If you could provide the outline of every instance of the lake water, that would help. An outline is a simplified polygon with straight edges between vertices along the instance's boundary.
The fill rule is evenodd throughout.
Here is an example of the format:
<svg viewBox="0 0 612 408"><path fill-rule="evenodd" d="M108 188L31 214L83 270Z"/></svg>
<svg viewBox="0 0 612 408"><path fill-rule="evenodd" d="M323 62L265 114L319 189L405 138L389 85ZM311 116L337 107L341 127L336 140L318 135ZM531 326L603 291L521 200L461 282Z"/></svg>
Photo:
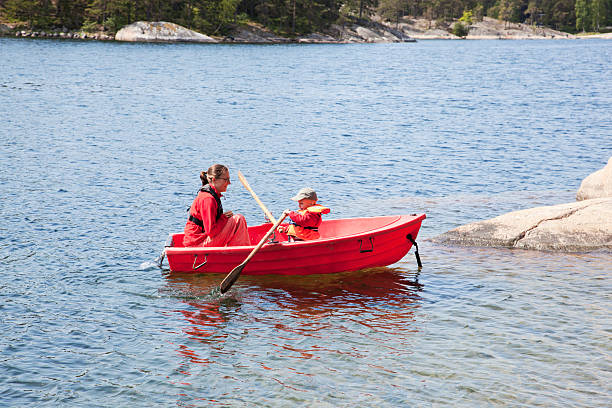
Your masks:
<svg viewBox="0 0 612 408"><path fill-rule="evenodd" d="M403 44L295 46L129 44L0 38L0 330L0 406L181 406L295 406L612 407L612 257L611 253L563 254L500 249L443 247L426 240L457 226L524 208L572 201L582 179L605 165L612 152L612 42L603 40L517 41L423 41ZM239 168L273 214L296 205L289 199L300 187L313 186L334 218L426 212L418 242L424 267L418 275L413 251L391 267L329 276L287 277L242 277L225 296L214 290L224 276L166 274L154 265L169 232L182 232L188 207L199 185L198 173L217 161L229 166L233 181L223 207L244 214L251 225L263 222L263 214L235 176Z"/></svg>

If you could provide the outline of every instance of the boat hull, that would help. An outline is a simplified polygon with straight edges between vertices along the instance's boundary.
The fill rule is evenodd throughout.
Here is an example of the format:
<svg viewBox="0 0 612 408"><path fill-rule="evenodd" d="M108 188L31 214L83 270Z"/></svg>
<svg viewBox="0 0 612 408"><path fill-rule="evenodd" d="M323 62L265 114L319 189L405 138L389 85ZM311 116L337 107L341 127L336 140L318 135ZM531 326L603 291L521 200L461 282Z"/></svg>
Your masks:
<svg viewBox="0 0 612 408"><path fill-rule="evenodd" d="M325 220L319 228L321 238L313 241L287 242L285 234L276 234L276 238L279 242L265 244L243 269L242 274L251 275L275 274L282 275L302 275L335 273L389 265L397 262L405 256L413 244L406 236L416 239L425 214L331 220ZM256 244L271 226L269 223L248 228L251 242L255 244L250 246L218 247L182 247L183 234L171 234L165 253L171 272L212 273L226 274L245 260Z"/></svg>

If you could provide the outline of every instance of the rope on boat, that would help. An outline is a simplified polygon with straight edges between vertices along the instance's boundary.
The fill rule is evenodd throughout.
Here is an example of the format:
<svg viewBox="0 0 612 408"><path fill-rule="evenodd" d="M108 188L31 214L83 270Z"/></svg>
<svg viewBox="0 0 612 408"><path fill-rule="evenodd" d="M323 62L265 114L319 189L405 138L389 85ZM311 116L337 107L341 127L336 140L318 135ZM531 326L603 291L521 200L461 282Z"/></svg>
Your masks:
<svg viewBox="0 0 612 408"><path fill-rule="evenodd" d="M413 238L411 234L408 234L406 237L413 245L415 248L415 255L417 262L419 272L422 268L422 265L420 257L418 250L418 245L414 239Z"/></svg>

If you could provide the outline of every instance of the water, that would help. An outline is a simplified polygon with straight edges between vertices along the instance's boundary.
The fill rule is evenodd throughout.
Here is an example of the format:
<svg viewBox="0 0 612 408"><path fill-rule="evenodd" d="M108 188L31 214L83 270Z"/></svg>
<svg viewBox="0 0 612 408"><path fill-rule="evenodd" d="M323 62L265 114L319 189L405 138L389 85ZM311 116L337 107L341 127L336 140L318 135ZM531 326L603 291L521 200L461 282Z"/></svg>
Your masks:
<svg viewBox="0 0 612 408"><path fill-rule="evenodd" d="M415 44L295 46L163 45L0 39L0 214L4 222L0 225L0 406L492 406L612 406L611 324L612 258L609 253L569 254L438 246L426 240L456 226L519 209L572 201L582 179L605 164L612 153L612 43L605 41L422 41ZM242 277L224 297L216 289L223 276L164 275L154 264L168 233L182 231L187 208L198 188L198 173L216 161L230 166L233 181L223 207L245 214L249 224L261 223L263 214L235 176L239 168L274 214L296 205L288 199L301 187L313 186L334 218L427 212L419 240L424 269L418 274L412 252L391 267L332 276L288 277Z"/></svg>

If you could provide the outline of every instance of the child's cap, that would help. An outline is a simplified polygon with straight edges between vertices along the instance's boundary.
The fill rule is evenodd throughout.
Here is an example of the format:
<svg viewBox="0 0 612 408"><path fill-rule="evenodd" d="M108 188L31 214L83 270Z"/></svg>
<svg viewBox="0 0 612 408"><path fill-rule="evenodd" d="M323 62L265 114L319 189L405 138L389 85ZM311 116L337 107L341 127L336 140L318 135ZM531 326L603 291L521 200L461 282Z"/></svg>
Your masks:
<svg viewBox="0 0 612 408"><path fill-rule="evenodd" d="M317 195L314 189L310 188L306 187L308 188L303 188L298 192L296 196L292 197L291 200L295 201L299 201L303 199L308 199L316 201L318 200Z"/></svg>

